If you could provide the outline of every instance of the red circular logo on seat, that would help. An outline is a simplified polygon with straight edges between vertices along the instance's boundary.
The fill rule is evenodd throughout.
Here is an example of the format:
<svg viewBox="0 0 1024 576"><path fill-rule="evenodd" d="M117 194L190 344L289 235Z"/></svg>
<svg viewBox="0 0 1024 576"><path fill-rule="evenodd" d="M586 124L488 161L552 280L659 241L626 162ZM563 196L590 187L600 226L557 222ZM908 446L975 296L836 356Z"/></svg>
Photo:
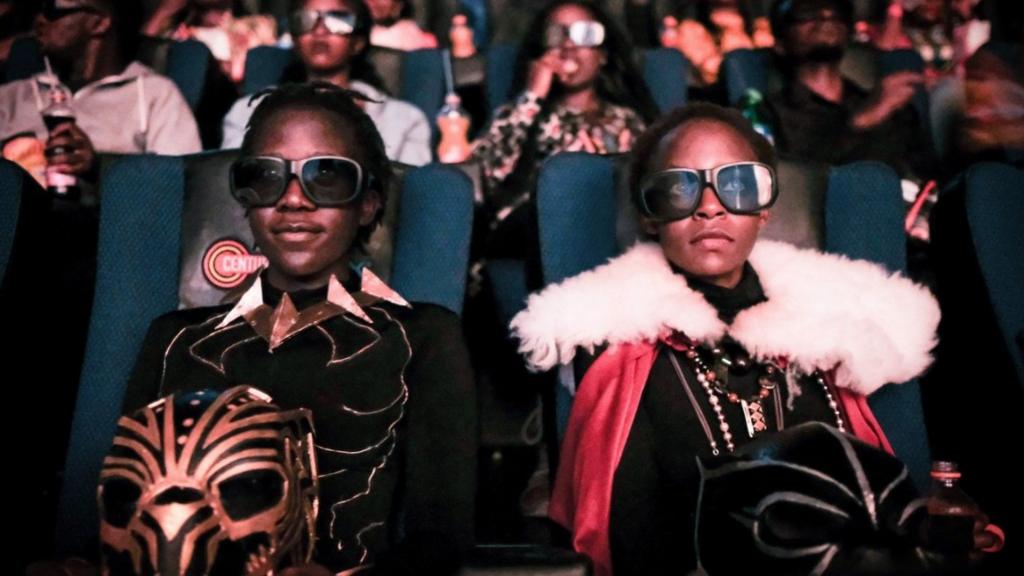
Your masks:
<svg viewBox="0 0 1024 576"><path fill-rule="evenodd" d="M208 282L221 289L228 289L236 287L243 282L248 275L259 270L266 265L267 261L264 256L251 254L244 244L235 240L224 239L213 243L207 250L203 259L203 273Z"/></svg>

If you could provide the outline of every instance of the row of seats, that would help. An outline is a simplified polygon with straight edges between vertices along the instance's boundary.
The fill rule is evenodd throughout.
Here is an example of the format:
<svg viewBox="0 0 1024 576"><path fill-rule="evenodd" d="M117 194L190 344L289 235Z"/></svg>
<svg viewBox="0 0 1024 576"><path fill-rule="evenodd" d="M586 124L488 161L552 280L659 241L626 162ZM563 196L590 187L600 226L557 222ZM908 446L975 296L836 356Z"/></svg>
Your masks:
<svg viewBox="0 0 1024 576"><path fill-rule="evenodd" d="M372 46L369 56L389 92L417 106L430 119L442 106L445 92L442 50L432 49L405 52ZM143 59L174 81L194 111L204 96L212 57L206 46L194 39L181 42L170 42L147 52ZM456 85L484 83L487 110L493 110L514 96L511 92L518 46L514 44L495 44L484 54L456 61L453 69ZM782 85L772 52L767 49L739 49L726 54L722 64L722 76L728 102L735 106L751 88L764 94ZM641 64L644 78L659 110L666 111L686 103L690 62L677 50L656 48L643 51ZM866 88L872 88L880 76L901 71L923 72L924 62L916 51L907 49L884 52L865 45L853 45L843 60L843 73ZM271 46L261 46L249 50L246 61L246 74L241 89L245 95L280 83L286 68L296 59L293 50ZM932 110L927 89L919 87L912 102L930 129L940 158L946 153L950 119L955 112L956 101L944 106L947 99L939 95L939 109ZM12 47L5 80L10 81L27 77L44 69L37 42L31 38L20 38Z"/></svg>
<svg viewBox="0 0 1024 576"><path fill-rule="evenodd" d="M443 51L434 49L400 52L384 48L372 47L369 53L370 60L392 94L417 106L428 118L432 118L442 106L445 93ZM486 54L456 61L453 70L456 86L481 81L485 84L488 110L493 110L513 97L512 86L518 45L500 44L492 47ZM644 50L643 55L643 75L654 100L662 112L686 104L689 63L681 53L675 50L659 48ZM296 58L292 50L281 48L264 46L251 49L247 57L243 90L247 95L279 83L286 68Z"/></svg>
<svg viewBox="0 0 1024 576"><path fill-rule="evenodd" d="M152 319L191 298L197 303L214 304L222 292L188 295L189 268L201 267L203 242L189 242L195 227L209 220L225 229L212 233L250 243L243 216L227 206L214 210L196 199L228 199L226 171L235 151L222 151L183 157L132 156L121 159L108 170L103 180L96 292L65 477L60 530L68 550L84 544L95 532L94 479L110 440L125 384L146 328ZM899 181L893 170L879 163L861 163L834 168L783 160L780 170L781 187L787 191L773 211L772 225L764 236L879 262L891 270L905 272L906 260ZM461 314L473 216L474 183L457 167L433 164L404 173L390 194L393 202L380 233L386 240L371 243L378 269L390 275L391 283L410 300L435 303ZM544 283L554 283L604 262L635 241L638 233L624 184L625 158L570 153L553 156L542 166L537 193L541 264ZM1018 224L1024 220L1024 172L1004 165L980 164L966 174L968 218L989 295L1020 376L1024 380L1024 358L1016 341L1024 331L1024 298L1017 288L1024 283L1024 262L1004 247L1024 245L1024 233ZM926 478L930 461L917 384L886 388L870 400L896 449L919 481ZM21 190L32 183L13 163L0 162L0 206L9 225L0 229L0 275L11 249ZM496 261L488 265L505 321L523 307L527 287L521 263ZM560 386L555 410L563 427L573 398Z"/></svg>
<svg viewBox="0 0 1024 576"><path fill-rule="evenodd" d="M373 46L368 54L388 92L417 106L429 119L442 107L445 93L442 49L429 49L406 52ZM496 45L486 54L455 62L454 72L456 84L484 81L486 85L487 105L491 111L512 97L511 86L518 45ZM208 70L212 57L206 46L194 39L181 42L171 42L159 62L149 62L175 82L194 111L203 96ZM656 104L663 111L685 104L689 63L681 53L675 50L659 48L643 51L643 74ZM292 49L261 45L250 50L246 58L246 73L241 89L247 95L280 83L286 69L296 58ZM28 77L43 70L43 63L37 42L32 38L21 38L12 46L5 81L11 81Z"/></svg>
<svg viewBox="0 0 1024 576"><path fill-rule="evenodd" d="M372 46L369 56L389 92L416 105L430 119L442 107L445 90L441 50L433 49L405 52ZM196 110L205 93L212 57L207 47L194 39L155 45L141 58L174 81L191 107ZM456 85L484 84L487 110L493 110L514 96L511 92L518 46L514 44L495 44L486 53L455 61L453 70ZM751 88L764 94L779 87L781 80L771 51L766 49L739 49L726 54L722 64L722 77L728 102L735 106ZM655 103L662 112L686 103L690 62L677 50L657 48L644 50L642 54L642 72ZM919 54L909 49L884 52L865 45L853 45L843 60L843 73L866 88L872 88L880 76L899 71L922 72L924 64ZM293 50L271 46L261 46L249 50L246 61L246 74L241 89L244 94L251 94L279 83L286 68L296 59ZM937 109L933 109L928 92L921 86L914 98L914 105L931 130L938 154L942 158L948 147L948 133L957 102L946 103L945 90L940 90ZM4 81L26 78L42 70L43 65L37 42L32 38L20 38L12 47Z"/></svg>

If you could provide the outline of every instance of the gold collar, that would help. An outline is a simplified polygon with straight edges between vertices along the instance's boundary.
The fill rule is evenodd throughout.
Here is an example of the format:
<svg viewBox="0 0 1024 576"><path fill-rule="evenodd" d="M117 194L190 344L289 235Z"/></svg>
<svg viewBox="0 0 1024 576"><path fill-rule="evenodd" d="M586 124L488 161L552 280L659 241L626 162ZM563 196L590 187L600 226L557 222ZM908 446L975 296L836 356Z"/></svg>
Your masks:
<svg viewBox="0 0 1024 576"><path fill-rule="evenodd" d="M279 304L274 308L263 302L262 279L258 276L252 285L218 325L217 329L223 328L242 317L259 336L268 342L271 352L292 336L333 317L348 313L370 324L374 323L362 308L383 300L399 306L410 307L409 303L364 266L361 274L361 290L351 295L335 276L330 276L326 300L298 311L288 294L284 293Z"/></svg>

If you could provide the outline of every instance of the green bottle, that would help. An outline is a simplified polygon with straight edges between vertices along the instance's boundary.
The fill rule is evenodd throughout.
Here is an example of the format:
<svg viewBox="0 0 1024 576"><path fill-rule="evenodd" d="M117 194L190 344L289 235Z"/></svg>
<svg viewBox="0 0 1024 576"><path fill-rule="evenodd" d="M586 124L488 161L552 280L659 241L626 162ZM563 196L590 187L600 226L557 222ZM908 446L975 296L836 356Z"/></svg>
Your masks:
<svg viewBox="0 0 1024 576"><path fill-rule="evenodd" d="M774 136L772 128L767 122L762 119L758 111L764 99L760 91L753 88L747 88L739 102L742 115L749 120L755 130L767 139L770 143L774 144Z"/></svg>

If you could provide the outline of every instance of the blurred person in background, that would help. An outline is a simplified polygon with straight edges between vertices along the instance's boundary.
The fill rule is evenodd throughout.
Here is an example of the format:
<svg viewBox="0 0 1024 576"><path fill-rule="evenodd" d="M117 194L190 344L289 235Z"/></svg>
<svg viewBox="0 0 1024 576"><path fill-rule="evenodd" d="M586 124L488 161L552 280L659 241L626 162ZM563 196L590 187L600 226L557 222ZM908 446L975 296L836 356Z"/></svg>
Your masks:
<svg viewBox="0 0 1024 576"><path fill-rule="evenodd" d="M278 35L276 22L272 16L247 14L241 0L161 0L142 28L142 34L152 37L168 37L175 40L196 39L205 44L219 63L224 73L236 84L241 82L244 76L245 61L248 50L257 46L276 44Z"/></svg>
<svg viewBox="0 0 1024 576"><path fill-rule="evenodd" d="M528 204L540 164L554 153L569 151L609 154L627 152L656 111L641 76L634 68L631 44L599 4L583 0L557 0L538 13L522 43L516 64L514 85L518 93L515 100L498 108L490 124L473 143L473 157L483 165L488 206L492 214L492 253L523 256L535 233L530 232Z"/></svg>
<svg viewBox="0 0 1024 576"><path fill-rule="evenodd" d="M926 127L911 101L918 86L924 83L923 75L910 72L898 72L884 77L872 93L842 75L839 65L851 40L852 10L848 0L779 0L773 5L772 23L783 65L784 84L781 89L765 96L763 113L780 154L834 165L863 160L876 160L889 164L904 178L920 181L934 177L936 165Z"/></svg>
<svg viewBox="0 0 1024 576"><path fill-rule="evenodd" d="M680 20L677 31L678 47L687 57L697 72L694 79L702 86L714 85L718 80L718 74L723 56L730 51L738 49L771 48L775 42L768 19L762 15L756 15L752 0L704 0L692 5L692 17L685 17Z"/></svg>
<svg viewBox="0 0 1024 576"><path fill-rule="evenodd" d="M383 89L383 84L367 55L371 24L370 12L363 0L294 0L289 18L289 25L294 44L293 48L298 58L285 73L284 81L323 81L358 92L368 99L360 103L382 134L389 159L412 165L421 165L430 162L430 125L422 112L411 104L388 96ZM236 101L224 119L222 148L235 148L241 145L249 119L263 97L244 96Z"/></svg>
<svg viewBox="0 0 1024 576"><path fill-rule="evenodd" d="M138 2L116 2L112 0L48 0L35 25L36 37L53 71L0 86L0 142L4 143L4 156L9 156L12 148L22 148L33 139L46 144L34 148L46 154L46 162L52 169L94 182L97 168L96 153L150 153L174 155L198 152L201 148L197 126L189 106L173 82L133 59L138 39ZM62 123L50 132L44 121L43 112L58 94L68 102L74 114L74 121Z"/></svg>
<svg viewBox="0 0 1024 576"><path fill-rule="evenodd" d="M978 161L996 161L1024 167L1024 76L1021 72L1024 68L1024 47L1017 45L1005 45L1002 51L986 49L979 50L966 63L964 112L960 121L957 146L959 153L952 156L964 168Z"/></svg>
<svg viewBox="0 0 1024 576"><path fill-rule="evenodd" d="M435 48L439 45L436 36L420 28L414 17L413 7L411 3L405 0L368 0L368 5L373 17L374 25L371 32L370 41L372 45L406 51L428 48Z"/></svg>

